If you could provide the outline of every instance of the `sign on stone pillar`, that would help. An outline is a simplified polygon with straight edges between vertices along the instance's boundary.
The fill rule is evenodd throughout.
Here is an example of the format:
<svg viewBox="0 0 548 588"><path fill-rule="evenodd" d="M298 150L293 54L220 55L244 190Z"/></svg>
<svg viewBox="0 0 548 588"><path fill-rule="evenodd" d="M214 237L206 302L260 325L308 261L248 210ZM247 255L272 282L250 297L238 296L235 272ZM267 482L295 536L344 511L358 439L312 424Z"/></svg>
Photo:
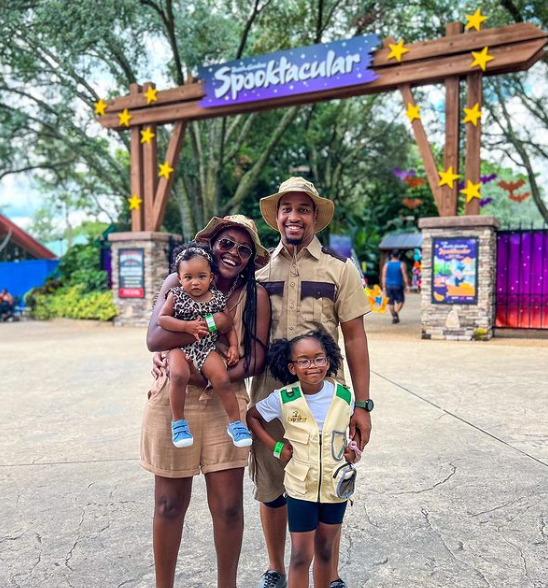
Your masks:
<svg viewBox="0 0 548 588"><path fill-rule="evenodd" d="M112 276L114 300L119 312L114 322L115 326L147 326L154 301L164 280L169 272L170 242L182 240L180 236L156 232L124 232L110 234L109 239L112 243Z"/></svg>
<svg viewBox="0 0 548 588"><path fill-rule="evenodd" d="M499 223L493 216L474 216L425 218L418 221L423 234L422 258L422 298L421 313L422 339L469 340L489 340L493 335L495 312L496 252L496 233Z"/></svg>

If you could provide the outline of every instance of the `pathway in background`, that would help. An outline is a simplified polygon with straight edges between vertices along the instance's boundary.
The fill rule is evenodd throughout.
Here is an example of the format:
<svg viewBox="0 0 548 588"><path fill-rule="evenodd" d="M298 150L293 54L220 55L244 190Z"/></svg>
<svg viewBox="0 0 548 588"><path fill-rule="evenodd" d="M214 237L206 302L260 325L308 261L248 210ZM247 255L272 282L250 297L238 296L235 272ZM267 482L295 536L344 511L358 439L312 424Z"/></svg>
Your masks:
<svg viewBox="0 0 548 588"><path fill-rule="evenodd" d="M418 296L410 296L400 325L391 325L389 317L369 314L367 320L372 362L372 395L376 402L372 440L360 466L359 491L345 521L342 544L342 572L350 587L403 588L547 587L548 573L548 425L545 408L548 400L548 347L545 341L501 340L488 343L422 342L417 319ZM145 330L83 326L79 323L21 323L0 325L0 372L2 376L0 458L0 583L1 587L88 588L149 588L154 585L151 541L152 477L138 467L140 420L149 382L150 356L144 345ZM203 479L197 477L181 550L177 586L215 586L215 561ZM246 479L246 529L239 584L243 588L254 586L266 563L257 509Z"/></svg>

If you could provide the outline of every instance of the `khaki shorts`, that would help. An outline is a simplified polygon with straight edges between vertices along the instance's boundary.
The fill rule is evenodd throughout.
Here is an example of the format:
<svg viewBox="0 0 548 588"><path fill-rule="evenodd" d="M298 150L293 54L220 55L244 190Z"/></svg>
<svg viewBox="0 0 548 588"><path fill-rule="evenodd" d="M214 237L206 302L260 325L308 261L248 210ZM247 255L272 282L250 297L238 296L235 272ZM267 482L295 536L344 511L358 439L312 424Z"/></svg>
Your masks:
<svg viewBox="0 0 548 588"><path fill-rule="evenodd" d="M203 390L189 386L185 404L185 415L194 439L193 446L186 448L176 448L171 441L171 427L172 415L169 402L169 380L165 375L154 382L149 392L142 423L140 463L143 468L158 476L170 478L181 478L230 469L245 467L248 463L249 448L236 448L225 430L229 420L218 396L214 393L206 400L203 396ZM244 423L248 399L243 381L236 390L240 411L241 419Z"/></svg>

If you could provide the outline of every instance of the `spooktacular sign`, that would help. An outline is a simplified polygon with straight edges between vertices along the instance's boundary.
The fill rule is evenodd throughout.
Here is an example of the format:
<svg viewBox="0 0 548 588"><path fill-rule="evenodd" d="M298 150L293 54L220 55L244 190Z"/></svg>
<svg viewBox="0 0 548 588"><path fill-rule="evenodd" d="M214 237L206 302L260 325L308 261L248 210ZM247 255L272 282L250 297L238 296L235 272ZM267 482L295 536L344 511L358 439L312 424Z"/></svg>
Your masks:
<svg viewBox="0 0 548 588"><path fill-rule="evenodd" d="M199 104L203 107L213 107L278 98L284 96L309 93L366 83L374 80L378 77L369 67L372 60L371 51L381 42L375 34L324 44L319 44L237 60L218 65L199 67L199 77L204 83L205 97Z"/></svg>

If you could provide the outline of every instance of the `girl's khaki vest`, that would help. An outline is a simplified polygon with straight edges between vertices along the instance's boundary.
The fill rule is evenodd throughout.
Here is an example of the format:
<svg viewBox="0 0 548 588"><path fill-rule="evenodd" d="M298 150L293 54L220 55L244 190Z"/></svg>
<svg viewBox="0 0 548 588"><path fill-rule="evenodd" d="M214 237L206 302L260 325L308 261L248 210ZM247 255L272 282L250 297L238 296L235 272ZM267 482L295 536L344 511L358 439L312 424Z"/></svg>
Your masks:
<svg viewBox="0 0 548 588"><path fill-rule="evenodd" d="M288 495L297 499L315 502L330 503L339 503L345 501L337 497L335 481L333 477L334 471L344 463L343 453L346 446L347 430L351 415L351 404L353 400L353 394L350 389L331 379L327 379L335 385L335 391L320 435L318 427L298 382L279 390L282 412L282 421L285 431L284 437L290 442L293 448L293 456L286 466L284 484Z"/></svg>

